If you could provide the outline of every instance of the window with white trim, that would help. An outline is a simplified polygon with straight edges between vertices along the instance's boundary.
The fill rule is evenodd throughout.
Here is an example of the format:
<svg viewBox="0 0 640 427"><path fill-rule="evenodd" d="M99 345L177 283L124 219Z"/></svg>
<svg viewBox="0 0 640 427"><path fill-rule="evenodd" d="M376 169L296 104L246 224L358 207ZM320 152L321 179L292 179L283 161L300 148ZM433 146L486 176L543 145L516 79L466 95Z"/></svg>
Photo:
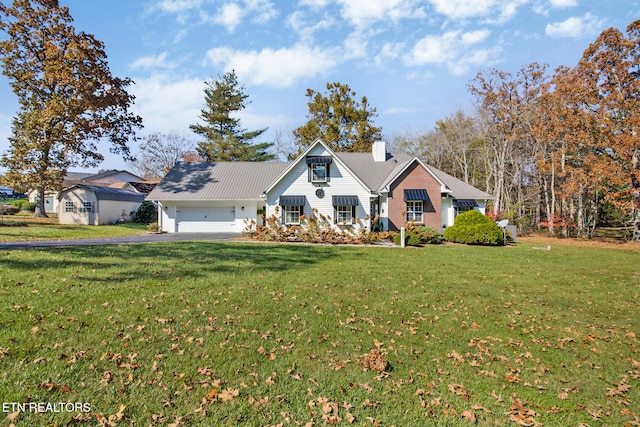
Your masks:
<svg viewBox="0 0 640 427"><path fill-rule="evenodd" d="M74 212L74 202L70 201L66 201L65 204L64 212L66 213L70 213Z"/></svg>
<svg viewBox="0 0 640 427"><path fill-rule="evenodd" d="M303 207L301 206L283 206L283 221L285 225L295 225L300 224L300 219Z"/></svg>
<svg viewBox="0 0 640 427"><path fill-rule="evenodd" d="M92 202L83 202L83 205L82 212L89 212L87 213L93 212L93 208L92 210L93 205Z"/></svg>
<svg viewBox="0 0 640 427"><path fill-rule="evenodd" d="M338 224L346 224L348 225L353 224L355 206L336 206L336 219Z"/></svg>
<svg viewBox="0 0 640 427"><path fill-rule="evenodd" d="M314 163L310 165L311 171L311 181L315 183L320 182L327 182L328 172L328 164L324 163Z"/></svg>
<svg viewBox="0 0 640 427"><path fill-rule="evenodd" d="M406 221L410 222L423 223L423 200L415 200L413 201L406 201Z"/></svg>

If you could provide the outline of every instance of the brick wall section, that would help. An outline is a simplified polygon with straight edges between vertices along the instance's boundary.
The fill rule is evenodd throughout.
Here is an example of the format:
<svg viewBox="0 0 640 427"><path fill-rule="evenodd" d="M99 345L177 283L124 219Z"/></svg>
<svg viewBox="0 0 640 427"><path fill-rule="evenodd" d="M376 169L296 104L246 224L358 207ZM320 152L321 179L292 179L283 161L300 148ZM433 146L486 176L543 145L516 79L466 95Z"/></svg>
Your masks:
<svg viewBox="0 0 640 427"><path fill-rule="evenodd" d="M442 226L441 221L441 186L432 175L427 172L416 160L412 165L391 184L388 205L389 230L396 231L405 224L406 216L406 204L404 198L404 189L426 189L427 192L433 206L432 212L427 212L428 208L428 204L426 201L424 206L423 221L424 225L440 230Z"/></svg>

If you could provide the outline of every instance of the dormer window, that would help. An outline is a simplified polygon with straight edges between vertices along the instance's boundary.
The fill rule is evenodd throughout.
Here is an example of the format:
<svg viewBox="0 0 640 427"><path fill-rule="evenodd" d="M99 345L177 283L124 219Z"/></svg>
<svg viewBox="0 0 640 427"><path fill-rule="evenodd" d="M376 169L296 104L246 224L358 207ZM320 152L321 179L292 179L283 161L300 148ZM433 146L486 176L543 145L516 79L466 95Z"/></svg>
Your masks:
<svg viewBox="0 0 640 427"><path fill-rule="evenodd" d="M316 183L324 183L329 181L330 173L330 165L332 162L332 158L329 156L310 156L306 158L306 162L308 166L308 178L309 182Z"/></svg>

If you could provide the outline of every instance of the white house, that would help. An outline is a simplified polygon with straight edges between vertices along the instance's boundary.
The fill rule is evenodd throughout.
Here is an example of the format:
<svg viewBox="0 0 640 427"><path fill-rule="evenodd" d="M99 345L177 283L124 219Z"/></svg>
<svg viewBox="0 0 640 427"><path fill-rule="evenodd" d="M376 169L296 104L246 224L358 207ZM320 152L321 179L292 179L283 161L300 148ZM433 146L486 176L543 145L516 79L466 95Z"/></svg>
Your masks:
<svg viewBox="0 0 640 427"><path fill-rule="evenodd" d="M407 222L429 226L439 231L452 224L457 213L474 208L484 213L486 202L491 196L407 154L388 154L383 140L373 143L372 153L336 153L319 139L291 163L259 162L178 163L146 198L158 202L159 209L158 226L164 232L242 232L250 221L261 223L262 215L275 215L283 226L298 224L302 215L320 215L330 218L335 228L397 230Z"/></svg>

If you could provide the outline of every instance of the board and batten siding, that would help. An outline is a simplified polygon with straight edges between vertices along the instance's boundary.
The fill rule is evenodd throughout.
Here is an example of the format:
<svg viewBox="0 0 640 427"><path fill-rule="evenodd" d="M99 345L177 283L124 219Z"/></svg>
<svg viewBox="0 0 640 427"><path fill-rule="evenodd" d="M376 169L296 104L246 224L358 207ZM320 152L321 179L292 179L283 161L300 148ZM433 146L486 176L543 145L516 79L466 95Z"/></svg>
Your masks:
<svg viewBox="0 0 640 427"><path fill-rule="evenodd" d="M360 220L360 224L354 224L354 229L358 230L362 227L368 227L370 222L364 219L369 215L371 194L332 153L328 152L320 144L313 149L306 156L331 156L333 160L330 167L329 178L326 183L311 183L308 179L308 167L305 158L300 159L276 185L271 190L267 196L267 207L266 212L267 218L274 214L277 218L282 219L282 209L278 204L281 195L294 196L304 195L306 199L306 204L304 208L304 214L310 216L315 208L318 212L318 216L323 215L330 218L334 228L343 228L337 224L333 224L334 216L334 209L331 196L357 196L359 203L356 209L356 218ZM315 191L321 188L324 192L324 197L318 198Z"/></svg>

